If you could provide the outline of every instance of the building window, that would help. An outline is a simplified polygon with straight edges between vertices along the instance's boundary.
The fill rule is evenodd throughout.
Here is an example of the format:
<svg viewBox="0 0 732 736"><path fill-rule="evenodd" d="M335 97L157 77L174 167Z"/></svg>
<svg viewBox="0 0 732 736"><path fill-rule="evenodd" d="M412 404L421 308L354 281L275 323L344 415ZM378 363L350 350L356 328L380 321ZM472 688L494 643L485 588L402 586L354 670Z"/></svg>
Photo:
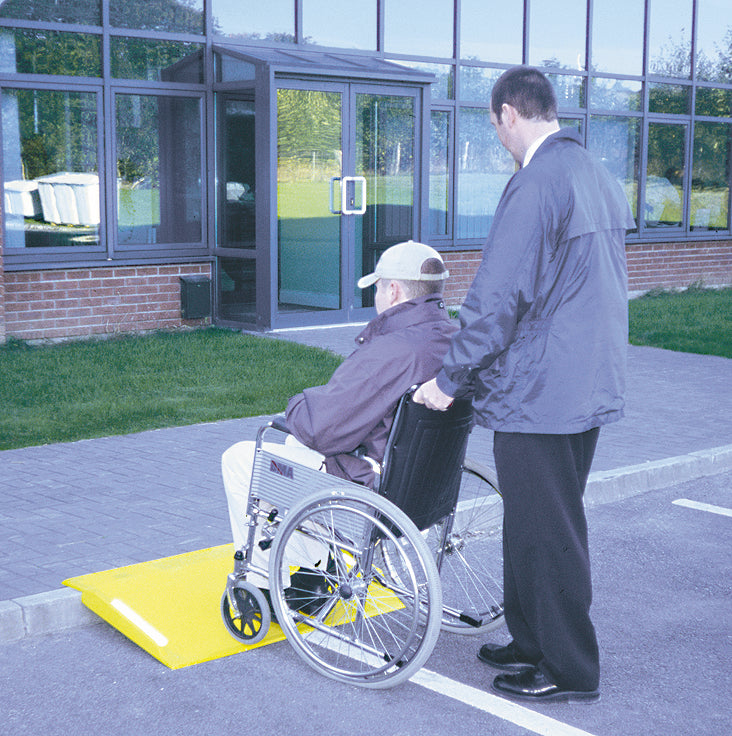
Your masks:
<svg viewBox="0 0 732 736"><path fill-rule="evenodd" d="M691 194L691 230L727 230L730 226L729 216L732 134L732 124L698 122L694 130L694 149Z"/></svg>
<svg viewBox="0 0 732 736"><path fill-rule="evenodd" d="M377 17L376 0L360 0L356 3L334 3L329 0L302 0L303 42L333 47L347 47L353 49L376 50Z"/></svg>
<svg viewBox="0 0 732 736"><path fill-rule="evenodd" d="M384 0L385 11L384 48L387 52L420 56L453 57L454 41L454 3L450 0Z"/></svg>
<svg viewBox="0 0 732 736"><path fill-rule="evenodd" d="M560 14L555 0L532 0L530 5L529 24L529 63L535 66L564 68L578 71L585 69L586 63L587 5L586 0L563 0Z"/></svg>
<svg viewBox="0 0 732 736"><path fill-rule="evenodd" d="M450 143L452 134L451 127L452 112L445 110L434 110L431 114L429 191L428 229L431 236L450 236L449 220L450 206L450 170L451 166Z"/></svg>
<svg viewBox="0 0 732 736"><path fill-rule="evenodd" d="M109 0L109 6L110 22L113 27L181 33L202 34L204 30L203 0L169 0L165 2L155 2L135 0Z"/></svg>
<svg viewBox="0 0 732 736"><path fill-rule="evenodd" d="M210 0L213 14L213 33L234 40L248 41L295 42L295 6L293 0L268 0L264 3L259 0Z"/></svg>
<svg viewBox="0 0 732 736"><path fill-rule="evenodd" d="M88 25L101 25L101 0L39 0L12 0L0 2L0 18L7 18L47 22L68 23Z"/></svg>
<svg viewBox="0 0 732 736"><path fill-rule="evenodd" d="M646 228L680 227L683 223L685 158L687 126L680 124L649 123L644 212Z"/></svg>
<svg viewBox="0 0 732 736"><path fill-rule="evenodd" d="M650 9L649 34L649 73L662 76L689 79L691 70L691 39L692 17L692 0L653 0Z"/></svg>
<svg viewBox="0 0 732 736"><path fill-rule="evenodd" d="M638 180L640 169L640 119L608 116L591 116L590 121L587 147L597 158L603 162L622 187L630 205L633 215L637 223L637 200Z"/></svg>
<svg viewBox="0 0 732 736"><path fill-rule="evenodd" d="M7 73L59 75L97 77L101 75L101 38L91 34L2 28L0 32L0 72Z"/></svg>
<svg viewBox="0 0 732 736"><path fill-rule="evenodd" d="M5 211L5 248L89 247L99 244L100 207L97 132L97 94L90 92L5 88L2 93L2 122L4 199Z"/></svg>
<svg viewBox="0 0 732 736"><path fill-rule="evenodd" d="M458 172L456 214L456 238L482 240L486 237L502 192L515 169L512 157L501 144L490 122L490 110L485 108L461 108L459 119Z"/></svg>
<svg viewBox="0 0 732 736"><path fill-rule="evenodd" d="M637 0L594 0L592 19L592 60L591 69L597 72L640 76L643 72L644 3Z"/></svg>
<svg viewBox="0 0 732 736"><path fill-rule="evenodd" d="M152 40L135 38L111 37L111 73L113 77L120 78L200 84L203 82L203 45L194 43Z"/></svg>
<svg viewBox="0 0 732 736"><path fill-rule="evenodd" d="M490 61L494 63L521 64L523 48L523 2L504 2L500 0L462 0L461 5L460 38L460 56L462 60Z"/></svg>
<svg viewBox="0 0 732 736"><path fill-rule="evenodd" d="M128 94L117 93L116 98L116 145L117 169L116 188L118 245L135 246L162 243L199 243L202 238L202 196L201 103L198 97Z"/></svg>

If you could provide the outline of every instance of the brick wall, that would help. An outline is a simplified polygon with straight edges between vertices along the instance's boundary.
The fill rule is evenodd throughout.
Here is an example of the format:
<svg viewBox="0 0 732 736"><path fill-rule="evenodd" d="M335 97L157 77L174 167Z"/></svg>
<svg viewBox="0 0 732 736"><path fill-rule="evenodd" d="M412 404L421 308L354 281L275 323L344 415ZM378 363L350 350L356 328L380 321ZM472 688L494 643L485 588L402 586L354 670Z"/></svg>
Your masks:
<svg viewBox="0 0 732 736"><path fill-rule="evenodd" d="M482 254L480 250L468 252L447 252L442 255L450 274L444 293L445 303L452 308L461 304L474 277L481 259Z"/></svg>
<svg viewBox="0 0 732 736"><path fill-rule="evenodd" d="M156 329L174 329L185 325L199 326L211 320L182 320L180 312L180 276L201 274L210 276L210 263L152 266L89 268L19 272L4 272L5 331L7 335L21 339L62 338L137 332Z"/></svg>
<svg viewBox="0 0 732 736"><path fill-rule="evenodd" d="M658 243L630 244L626 246L630 292L643 292L656 288L684 288L696 283L706 286L732 285L732 241L687 241L675 243ZM479 264L481 256L480 252L459 253L447 252L442 254L451 274L445 292L445 301L451 307L462 302Z"/></svg>
<svg viewBox="0 0 732 736"><path fill-rule="evenodd" d="M705 286L719 286L732 284L732 241L686 241L688 242L632 244L627 246L629 281L630 292L645 291L655 288L671 288L686 287L695 283L700 283Z"/></svg>

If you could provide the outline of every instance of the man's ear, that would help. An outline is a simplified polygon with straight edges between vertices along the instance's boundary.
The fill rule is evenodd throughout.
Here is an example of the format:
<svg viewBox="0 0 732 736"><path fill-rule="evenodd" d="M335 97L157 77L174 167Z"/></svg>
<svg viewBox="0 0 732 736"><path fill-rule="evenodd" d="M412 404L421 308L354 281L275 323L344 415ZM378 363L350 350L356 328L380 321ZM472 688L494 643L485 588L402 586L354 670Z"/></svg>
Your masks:
<svg viewBox="0 0 732 736"><path fill-rule="evenodd" d="M390 306L394 306L406 300L405 293L401 283L398 281L394 280L389 283L388 292L389 302Z"/></svg>
<svg viewBox="0 0 732 736"><path fill-rule="evenodd" d="M507 103L503 103L502 108L501 121L504 126L511 127L515 125L518 115L516 108L511 105Z"/></svg>

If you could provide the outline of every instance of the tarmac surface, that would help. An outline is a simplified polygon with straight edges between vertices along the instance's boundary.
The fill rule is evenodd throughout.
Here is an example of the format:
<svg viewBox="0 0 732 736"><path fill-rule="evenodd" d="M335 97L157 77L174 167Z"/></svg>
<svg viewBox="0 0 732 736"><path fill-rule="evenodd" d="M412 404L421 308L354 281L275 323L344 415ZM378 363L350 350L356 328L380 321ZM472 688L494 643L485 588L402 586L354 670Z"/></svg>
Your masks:
<svg viewBox="0 0 732 736"><path fill-rule="evenodd" d="M79 592L61 586L66 578L228 543L230 531L220 472L220 455L231 443L253 438L266 417L253 417L0 452L0 643L99 622L98 618L81 604ZM609 503L676 484L722 473L732 468L732 360L631 346L629 353L626 419L602 429L586 497L587 506ZM294 340L348 355L360 325L268 333L271 338ZM477 427L470 439L468 455L492 465L492 433Z"/></svg>

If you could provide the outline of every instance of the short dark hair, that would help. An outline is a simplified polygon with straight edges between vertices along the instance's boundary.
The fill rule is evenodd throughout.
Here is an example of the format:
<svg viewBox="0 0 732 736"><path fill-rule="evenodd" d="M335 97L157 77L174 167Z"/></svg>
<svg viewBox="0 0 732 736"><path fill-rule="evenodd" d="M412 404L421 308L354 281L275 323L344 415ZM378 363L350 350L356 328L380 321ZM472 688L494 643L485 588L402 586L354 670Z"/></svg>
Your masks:
<svg viewBox="0 0 732 736"><path fill-rule="evenodd" d="M491 97L491 108L500 123L503 104L508 104L515 108L521 117L528 119L536 119L551 122L557 119L557 102L553 87L545 75L536 68L527 66L516 66L504 72L494 85Z"/></svg>
<svg viewBox="0 0 732 736"><path fill-rule="evenodd" d="M446 279L441 279L437 280L399 280L403 286L409 298L412 299L422 296L426 296L434 294L442 294ZM422 264L420 271L425 274L443 274L447 270L443 262L437 258L428 258Z"/></svg>

